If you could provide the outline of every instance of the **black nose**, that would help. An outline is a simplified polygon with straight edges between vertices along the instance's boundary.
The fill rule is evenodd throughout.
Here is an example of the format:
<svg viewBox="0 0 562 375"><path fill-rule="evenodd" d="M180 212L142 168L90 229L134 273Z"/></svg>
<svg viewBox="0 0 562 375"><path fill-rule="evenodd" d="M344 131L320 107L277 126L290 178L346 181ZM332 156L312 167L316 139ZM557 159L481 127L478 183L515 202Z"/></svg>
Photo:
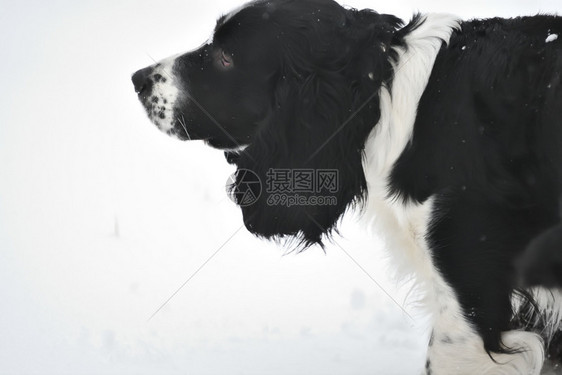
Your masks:
<svg viewBox="0 0 562 375"><path fill-rule="evenodd" d="M154 69L151 66L146 68L142 69L133 74L132 79L136 94L139 94L148 89L152 83L151 79L149 77L152 73Z"/></svg>

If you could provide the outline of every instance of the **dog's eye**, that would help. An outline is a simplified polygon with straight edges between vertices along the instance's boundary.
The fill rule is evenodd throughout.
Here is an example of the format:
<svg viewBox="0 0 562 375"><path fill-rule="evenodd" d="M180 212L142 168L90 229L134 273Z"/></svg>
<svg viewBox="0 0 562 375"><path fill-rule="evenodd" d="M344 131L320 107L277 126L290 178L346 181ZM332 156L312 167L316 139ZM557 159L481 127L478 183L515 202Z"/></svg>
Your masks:
<svg viewBox="0 0 562 375"><path fill-rule="evenodd" d="M222 65L226 68L230 68L233 64L233 60L231 55L230 55L224 51L221 51L220 57Z"/></svg>

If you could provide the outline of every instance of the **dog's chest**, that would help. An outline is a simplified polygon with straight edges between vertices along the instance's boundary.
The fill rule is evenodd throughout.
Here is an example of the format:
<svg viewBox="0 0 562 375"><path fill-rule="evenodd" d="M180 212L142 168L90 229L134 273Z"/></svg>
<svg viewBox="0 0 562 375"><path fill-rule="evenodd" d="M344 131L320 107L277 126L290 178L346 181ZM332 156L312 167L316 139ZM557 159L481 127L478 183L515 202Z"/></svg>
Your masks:
<svg viewBox="0 0 562 375"><path fill-rule="evenodd" d="M431 198L422 204L412 203L405 203L398 199L393 199L386 196L386 189L378 189L371 185L366 214L372 223L373 228L385 241L388 249L399 274L409 274L413 273L430 276L434 269L427 240L427 236L432 215L434 202Z"/></svg>
<svg viewBox="0 0 562 375"><path fill-rule="evenodd" d="M427 233L429 223L433 204L432 199L422 204L404 203L399 200L395 200L379 196L374 198L374 205L377 207L375 215L379 216L378 220L381 229L389 234L401 238L401 241L410 243L410 245L422 248L426 248L426 242L425 237Z"/></svg>

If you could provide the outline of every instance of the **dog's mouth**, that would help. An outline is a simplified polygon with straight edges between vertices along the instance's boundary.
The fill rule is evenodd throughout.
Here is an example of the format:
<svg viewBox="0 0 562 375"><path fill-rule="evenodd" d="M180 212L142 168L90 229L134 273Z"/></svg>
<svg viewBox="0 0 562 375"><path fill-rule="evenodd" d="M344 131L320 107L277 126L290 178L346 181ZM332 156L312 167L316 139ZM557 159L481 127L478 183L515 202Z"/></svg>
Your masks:
<svg viewBox="0 0 562 375"><path fill-rule="evenodd" d="M168 134L176 130L179 134L182 130L182 119L177 120L174 114L174 109L167 99L165 99L158 95L140 93L139 98L150 120L162 131ZM186 128L185 131L187 133Z"/></svg>
<svg viewBox="0 0 562 375"><path fill-rule="evenodd" d="M189 141L194 139L190 134L187 129L187 124L185 118L183 114L176 111L177 112L174 117L173 123L173 127L168 133L168 135L175 137L182 141Z"/></svg>

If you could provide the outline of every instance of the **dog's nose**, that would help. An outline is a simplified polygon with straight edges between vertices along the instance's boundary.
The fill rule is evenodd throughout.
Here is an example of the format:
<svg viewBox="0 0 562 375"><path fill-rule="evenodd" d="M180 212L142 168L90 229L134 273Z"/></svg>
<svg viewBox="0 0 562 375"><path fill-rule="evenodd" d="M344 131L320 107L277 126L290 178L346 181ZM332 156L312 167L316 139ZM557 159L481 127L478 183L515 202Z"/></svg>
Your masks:
<svg viewBox="0 0 562 375"><path fill-rule="evenodd" d="M132 80L136 93L140 94L149 87L150 84L152 83L149 77L152 73L154 69L151 66L146 68L142 69L133 74Z"/></svg>

